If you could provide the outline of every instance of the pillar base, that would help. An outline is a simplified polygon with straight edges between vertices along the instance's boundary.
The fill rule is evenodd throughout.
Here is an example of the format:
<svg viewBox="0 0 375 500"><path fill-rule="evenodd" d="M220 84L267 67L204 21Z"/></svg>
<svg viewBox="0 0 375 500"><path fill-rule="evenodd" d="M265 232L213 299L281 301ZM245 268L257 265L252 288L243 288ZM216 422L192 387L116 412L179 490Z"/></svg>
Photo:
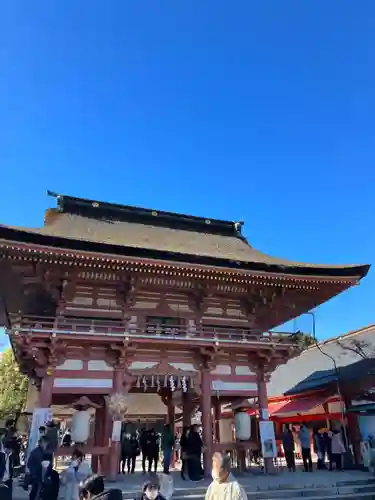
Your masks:
<svg viewBox="0 0 375 500"><path fill-rule="evenodd" d="M109 451L109 469L107 475L107 479L110 481L116 481L118 476L119 469L120 447L120 443L112 443L112 444Z"/></svg>

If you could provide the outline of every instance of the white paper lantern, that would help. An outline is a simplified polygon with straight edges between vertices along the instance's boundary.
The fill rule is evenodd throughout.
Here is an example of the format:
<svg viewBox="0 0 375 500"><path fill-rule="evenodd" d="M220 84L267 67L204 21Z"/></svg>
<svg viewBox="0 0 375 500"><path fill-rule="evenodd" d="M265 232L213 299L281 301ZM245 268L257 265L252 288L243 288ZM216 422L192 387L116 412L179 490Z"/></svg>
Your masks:
<svg viewBox="0 0 375 500"><path fill-rule="evenodd" d="M71 433L72 441L78 443L84 443L88 440L90 432L90 413L87 411L77 411L72 418L72 431Z"/></svg>
<svg viewBox="0 0 375 500"><path fill-rule="evenodd" d="M245 412L240 411L235 414L235 423L236 439L241 441L245 441L250 439L251 435L251 419L249 414Z"/></svg>
<svg viewBox="0 0 375 500"><path fill-rule="evenodd" d="M232 430L233 426L233 422L232 418L223 418L219 421L220 443L229 443L233 442L233 434Z"/></svg>

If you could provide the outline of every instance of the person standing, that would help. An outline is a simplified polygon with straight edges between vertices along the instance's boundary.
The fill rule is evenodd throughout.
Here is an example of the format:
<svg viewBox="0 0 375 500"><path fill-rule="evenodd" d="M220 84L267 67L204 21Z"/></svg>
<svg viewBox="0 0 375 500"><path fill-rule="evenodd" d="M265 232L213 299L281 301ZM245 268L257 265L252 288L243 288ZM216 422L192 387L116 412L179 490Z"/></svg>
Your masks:
<svg viewBox="0 0 375 500"><path fill-rule="evenodd" d="M282 441L284 452L287 467L290 473L292 471L294 472L296 471L295 458L295 446L293 434L288 424L286 424L282 435Z"/></svg>
<svg viewBox="0 0 375 500"><path fill-rule="evenodd" d="M199 481L201 478L201 459L203 444L200 434L199 434L197 425L192 425L189 433L188 440L188 472L190 480L195 481Z"/></svg>
<svg viewBox="0 0 375 500"><path fill-rule="evenodd" d="M10 496L12 499L13 485L13 473L14 467L13 450L9 446L10 442L5 443L5 452L4 450L5 456L4 468L3 470L2 477L0 477L0 481L7 486L10 492Z"/></svg>
<svg viewBox="0 0 375 500"><path fill-rule="evenodd" d="M147 446L148 468L148 472L151 472L153 466L156 473L159 459L159 437L157 433L156 435L155 429L152 428L149 432L148 437Z"/></svg>
<svg viewBox="0 0 375 500"><path fill-rule="evenodd" d="M163 453L163 471L165 474L169 474L170 464L171 464L172 456L174 441L174 436L172 432L169 424L165 424L161 440L161 445Z"/></svg>
<svg viewBox="0 0 375 500"><path fill-rule="evenodd" d="M189 430L188 427L184 427L180 438L181 461L181 476L184 481L185 479L185 473L187 472L188 454L188 434Z"/></svg>
<svg viewBox="0 0 375 500"><path fill-rule="evenodd" d="M312 472L312 465L311 446L310 433L308 428L303 424L301 424L299 434L299 438L301 446L301 450L304 468L305 472Z"/></svg>
<svg viewBox="0 0 375 500"><path fill-rule="evenodd" d="M26 489L31 484L31 490L29 496L29 500L36 500L40 493L42 488L44 474L43 473L43 462L47 459L49 462L49 467L51 467L50 456L47 452L48 441L45 436L42 436L39 441L38 445L35 449L31 451L27 462L27 466L28 474L26 478L27 481L25 485Z"/></svg>
<svg viewBox="0 0 375 500"><path fill-rule="evenodd" d="M336 470L342 470L342 456L346 451L341 432L337 428L332 432L331 445L331 455L330 468L329 470L333 471L333 464L335 464Z"/></svg>
<svg viewBox="0 0 375 500"><path fill-rule="evenodd" d="M65 500L80 500L79 495L79 487L80 483L84 482L92 473L91 468L88 463L84 462L84 454L79 450L75 450L72 455L72 459L70 465L62 475L63 482L65 483Z"/></svg>
<svg viewBox="0 0 375 500"><path fill-rule="evenodd" d="M135 434L132 434L129 439L129 450L126 462L128 474L134 474L136 462L136 458L139 453L139 446L137 438Z"/></svg>
<svg viewBox="0 0 375 500"><path fill-rule="evenodd" d="M140 445L140 449L142 454L142 468L144 474L146 471L146 460L148 456L148 438L149 432L144 428L142 428L140 433L140 437L139 441Z"/></svg>
<svg viewBox="0 0 375 500"><path fill-rule="evenodd" d="M324 433L318 430L318 431L314 432L314 447L318 458L317 465L318 470L322 470L325 469L325 465L326 445L326 441L324 435Z"/></svg>
<svg viewBox="0 0 375 500"><path fill-rule="evenodd" d="M127 464L128 466L128 473L129 471L129 466L130 462L129 461L131 453L131 441L130 443L131 438L129 433L125 434L123 434L121 442L121 473L125 475L125 468Z"/></svg>
<svg viewBox="0 0 375 500"><path fill-rule="evenodd" d="M205 496L205 500L247 500L247 495L244 490L231 474L231 463L230 456L219 453L214 453L212 461L212 482L208 488Z"/></svg>

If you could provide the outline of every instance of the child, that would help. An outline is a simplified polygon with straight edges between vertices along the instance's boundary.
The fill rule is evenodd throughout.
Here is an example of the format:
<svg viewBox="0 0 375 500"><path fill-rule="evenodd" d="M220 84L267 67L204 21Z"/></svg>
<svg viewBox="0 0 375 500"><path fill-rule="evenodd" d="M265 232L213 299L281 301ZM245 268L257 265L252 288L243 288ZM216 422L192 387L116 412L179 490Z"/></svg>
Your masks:
<svg viewBox="0 0 375 500"><path fill-rule="evenodd" d="M140 499L139 497L135 500L166 500L166 498L161 494L160 489L160 483L159 479L157 475L152 475L144 482Z"/></svg>

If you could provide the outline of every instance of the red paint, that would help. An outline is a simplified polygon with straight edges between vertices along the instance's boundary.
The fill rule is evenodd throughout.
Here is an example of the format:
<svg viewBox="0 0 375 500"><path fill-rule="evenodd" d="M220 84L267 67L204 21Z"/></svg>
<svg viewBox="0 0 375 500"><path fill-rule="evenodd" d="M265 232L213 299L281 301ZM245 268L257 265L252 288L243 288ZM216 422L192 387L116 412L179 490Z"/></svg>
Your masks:
<svg viewBox="0 0 375 500"><path fill-rule="evenodd" d="M78 379L82 378L87 379L87 378L92 379L112 379L113 375L113 371L109 371L77 370L63 370L55 369L55 378L71 378Z"/></svg>
<svg viewBox="0 0 375 500"><path fill-rule="evenodd" d="M279 413L281 418L285 413L296 414L305 413L323 404L327 401L325 396L320 397L314 397L301 399L297 399L292 401L287 402L279 408L272 411L272 416L277 417Z"/></svg>
<svg viewBox="0 0 375 500"><path fill-rule="evenodd" d="M85 387L71 388L65 387L67 388L53 388L53 394L61 394L59 395L70 393L68 394L80 395L84 394L86 395L90 394L107 395L113 390L110 388L89 388Z"/></svg>
<svg viewBox="0 0 375 500"><path fill-rule="evenodd" d="M204 456L203 458L204 470L206 474L211 470L212 450L212 430L211 407L211 382L210 377L208 371L202 370L201 375L201 389L202 393L200 398L201 402L202 423L203 427L203 441L205 448Z"/></svg>
<svg viewBox="0 0 375 500"><path fill-rule="evenodd" d="M280 423L292 423L305 422L325 420L341 420L342 416L341 413L320 413L322 414L308 415L294 415L286 417L271 417L271 419Z"/></svg>
<svg viewBox="0 0 375 500"><path fill-rule="evenodd" d="M52 399L53 385L54 377L51 375L45 375L42 381L39 397L39 407L42 408L48 408L50 407L52 403Z"/></svg>
<svg viewBox="0 0 375 500"><path fill-rule="evenodd" d="M209 374L211 381L219 380L225 382L229 382L234 383L232 382L245 383L254 383L254 385L257 381L256 375L227 375Z"/></svg>

